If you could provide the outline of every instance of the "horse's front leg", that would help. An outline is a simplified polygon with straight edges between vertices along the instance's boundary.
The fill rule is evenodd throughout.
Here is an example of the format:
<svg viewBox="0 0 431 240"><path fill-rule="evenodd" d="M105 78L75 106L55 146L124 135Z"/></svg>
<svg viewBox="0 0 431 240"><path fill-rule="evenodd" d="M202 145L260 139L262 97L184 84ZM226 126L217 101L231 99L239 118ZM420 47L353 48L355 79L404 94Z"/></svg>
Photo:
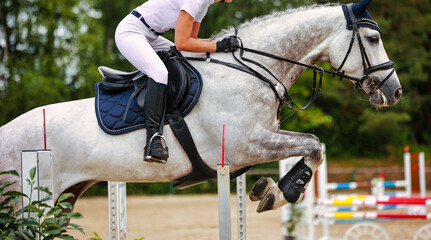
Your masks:
<svg viewBox="0 0 431 240"><path fill-rule="evenodd" d="M257 181L250 191L250 199L253 201L260 201L257 211L260 212L276 209L288 203L293 203L301 201L306 188L312 176L322 161L323 157L321 145L319 139L314 135L281 130L275 133L267 130L263 130L253 138L248 149L253 158L259 163L275 161L301 155L303 158L295 164L291 170L276 183L270 178L262 178Z"/></svg>

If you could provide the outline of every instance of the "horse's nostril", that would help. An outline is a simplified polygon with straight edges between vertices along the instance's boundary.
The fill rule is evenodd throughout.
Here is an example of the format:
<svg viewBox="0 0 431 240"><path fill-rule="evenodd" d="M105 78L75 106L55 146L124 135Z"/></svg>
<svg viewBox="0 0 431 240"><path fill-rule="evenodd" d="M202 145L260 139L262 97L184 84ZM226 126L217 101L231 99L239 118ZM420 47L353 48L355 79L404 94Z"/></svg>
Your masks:
<svg viewBox="0 0 431 240"><path fill-rule="evenodd" d="M403 89L399 88L395 91L395 98L398 100L402 95L402 90Z"/></svg>

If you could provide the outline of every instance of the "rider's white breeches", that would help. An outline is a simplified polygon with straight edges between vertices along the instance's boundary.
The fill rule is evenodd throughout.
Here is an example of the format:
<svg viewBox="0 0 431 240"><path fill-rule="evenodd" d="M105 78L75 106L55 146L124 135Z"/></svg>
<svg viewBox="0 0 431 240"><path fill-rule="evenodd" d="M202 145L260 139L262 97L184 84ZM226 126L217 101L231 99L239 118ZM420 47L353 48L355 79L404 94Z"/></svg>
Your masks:
<svg viewBox="0 0 431 240"><path fill-rule="evenodd" d="M170 47L174 45L172 42L161 36L157 36L153 33L149 31L147 27L137 18L129 13L118 25L115 34L115 40L117 47L123 56L136 68L150 77L156 82L167 85L168 79L168 72L165 66L156 53L156 51L164 50L167 51Z"/></svg>

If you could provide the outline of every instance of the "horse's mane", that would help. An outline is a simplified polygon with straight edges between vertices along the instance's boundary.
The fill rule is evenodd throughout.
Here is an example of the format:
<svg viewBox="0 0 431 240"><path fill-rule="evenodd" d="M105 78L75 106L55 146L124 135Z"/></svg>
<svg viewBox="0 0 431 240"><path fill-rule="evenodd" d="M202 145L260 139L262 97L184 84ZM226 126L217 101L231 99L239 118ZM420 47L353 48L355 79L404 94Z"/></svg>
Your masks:
<svg viewBox="0 0 431 240"><path fill-rule="evenodd" d="M263 22L269 19L277 18L278 17L293 14L299 12L306 11L319 8L330 7L334 6L338 6L341 4L335 3L328 3L324 4L315 4L307 6L303 6L296 8L289 8L285 10L279 11L274 12L274 13L256 17L252 19L240 24L237 28L243 28ZM226 29L224 29L216 35L213 37L220 37L226 35L232 35L232 31L234 30L234 26L231 26Z"/></svg>

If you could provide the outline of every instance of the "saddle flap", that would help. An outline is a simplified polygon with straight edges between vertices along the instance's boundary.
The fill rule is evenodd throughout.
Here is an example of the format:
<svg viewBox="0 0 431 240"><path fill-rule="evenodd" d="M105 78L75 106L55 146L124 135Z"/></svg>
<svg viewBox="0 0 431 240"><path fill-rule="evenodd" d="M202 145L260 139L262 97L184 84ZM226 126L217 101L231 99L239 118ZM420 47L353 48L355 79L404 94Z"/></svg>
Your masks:
<svg viewBox="0 0 431 240"><path fill-rule="evenodd" d="M167 111L169 112L176 108L179 103L183 100L186 95L185 93L187 92L190 86L190 77L185 70L181 62L175 59L171 59L167 61L166 60L165 64L169 72L168 91L167 90L168 95L166 103Z"/></svg>

